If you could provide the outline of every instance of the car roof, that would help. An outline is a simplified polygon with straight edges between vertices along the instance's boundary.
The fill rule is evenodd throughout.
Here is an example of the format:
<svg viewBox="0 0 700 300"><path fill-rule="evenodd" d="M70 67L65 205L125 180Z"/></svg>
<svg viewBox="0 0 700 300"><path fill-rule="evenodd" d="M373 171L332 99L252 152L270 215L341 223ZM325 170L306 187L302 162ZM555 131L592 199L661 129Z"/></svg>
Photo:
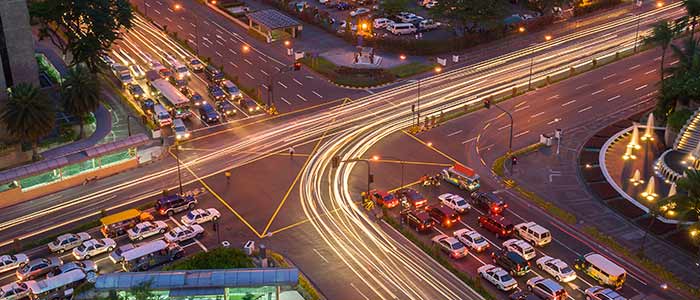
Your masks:
<svg viewBox="0 0 700 300"><path fill-rule="evenodd" d="M183 126L184 128L185 124L184 126L184 122L183 120L179 118L175 118L174 120L173 118L173 123L175 127Z"/></svg>
<svg viewBox="0 0 700 300"><path fill-rule="evenodd" d="M603 256L597 253L589 253L584 256L585 260L590 263L596 266L596 267L613 276L619 276L626 273L626 271Z"/></svg>
<svg viewBox="0 0 700 300"><path fill-rule="evenodd" d="M516 263L526 263L526 261L521 255L516 252L511 251L507 251L506 256L511 260Z"/></svg>
<svg viewBox="0 0 700 300"><path fill-rule="evenodd" d="M538 281L537 284L542 284L546 286L552 291L557 291L563 289L563 287L557 283L557 282L552 279L548 278L545 278L545 279Z"/></svg>
<svg viewBox="0 0 700 300"><path fill-rule="evenodd" d="M439 204L431 206L431 210L437 210L446 215L450 215L455 213L456 212L452 209L442 204Z"/></svg>

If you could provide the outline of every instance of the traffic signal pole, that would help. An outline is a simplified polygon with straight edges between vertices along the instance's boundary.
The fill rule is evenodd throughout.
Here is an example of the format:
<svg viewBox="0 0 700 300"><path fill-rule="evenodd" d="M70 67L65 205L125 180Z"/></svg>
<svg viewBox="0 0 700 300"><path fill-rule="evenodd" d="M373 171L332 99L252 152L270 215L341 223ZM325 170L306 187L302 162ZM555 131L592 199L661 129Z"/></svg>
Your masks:
<svg viewBox="0 0 700 300"><path fill-rule="evenodd" d="M497 108L507 114L510 120L510 129L509 144L508 153L509 157L512 153L512 149L513 133L514 120L512 114L495 103L491 103L491 99L486 99L485 98L484 103L485 108L489 109L491 105L495 106Z"/></svg>

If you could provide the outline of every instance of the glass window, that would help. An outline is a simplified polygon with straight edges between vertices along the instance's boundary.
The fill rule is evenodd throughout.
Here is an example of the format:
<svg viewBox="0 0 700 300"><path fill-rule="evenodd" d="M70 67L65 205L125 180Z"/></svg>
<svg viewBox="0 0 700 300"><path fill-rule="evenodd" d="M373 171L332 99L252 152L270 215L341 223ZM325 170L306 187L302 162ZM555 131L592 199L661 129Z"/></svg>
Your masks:
<svg viewBox="0 0 700 300"><path fill-rule="evenodd" d="M57 169L36 175L26 178L20 180L20 184L24 191L36 187L52 183L61 179L60 173L58 169Z"/></svg>

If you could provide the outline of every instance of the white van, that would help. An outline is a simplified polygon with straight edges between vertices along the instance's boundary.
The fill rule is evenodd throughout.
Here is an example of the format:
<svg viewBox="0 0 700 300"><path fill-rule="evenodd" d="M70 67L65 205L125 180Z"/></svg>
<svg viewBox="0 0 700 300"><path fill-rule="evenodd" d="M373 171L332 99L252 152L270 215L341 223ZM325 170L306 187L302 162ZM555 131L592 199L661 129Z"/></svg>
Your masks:
<svg viewBox="0 0 700 300"><path fill-rule="evenodd" d="M153 117L155 122L161 127L168 126L172 125L172 118L169 112L160 104L156 104L154 107L154 112Z"/></svg>
<svg viewBox="0 0 700 300"><path fill-rule="evenodd" d="M75 288L87 279L89 281L95 281L94 275L88 276L81 269L75 269L52 277L37 281L28 281L26 282L29 292L29 298L33 300L46 299L71 299Z"/></svg>
<svg viewBox="0 0 700 300"><path fill-rule="evenodd" d="M384 28L393 23L395 22L386 18L378 18L373 20L373 25L374 29L379 29Z"/></svg>
<svg viewBox="0 0 700 300"><path fill-rule="evenodd" d="M417 29L413 24L409 23L394 23L388 25L387 28L388 31L395 35L412 34L416 33Z"/></svg>
<svg viewBox="0 0 700 300"><path fill-rule="evenodd" d="M173 125L172 125L176 138L176 140L182 140L189 139L190 135L190 132L185 125L182 119L178 118L177 118L173 120Z"/></svg>

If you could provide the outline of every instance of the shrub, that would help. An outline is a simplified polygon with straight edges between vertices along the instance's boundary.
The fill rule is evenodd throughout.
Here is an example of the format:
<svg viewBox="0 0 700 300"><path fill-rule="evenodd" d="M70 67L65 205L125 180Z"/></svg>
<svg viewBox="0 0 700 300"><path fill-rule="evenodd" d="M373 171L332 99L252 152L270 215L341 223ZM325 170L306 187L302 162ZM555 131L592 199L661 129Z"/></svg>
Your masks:
<svg viewBox="0 0 700 300"><path fill-rule="evenodd" d="M574 16L578 16L590 13L599 10L613 7L622 3L622 0L598 0L592 2L588 0L579 0L574 6L573 13L574 11Z"/></svg>
<svg viewBox="0 0 700 300"><path fill-rule="evenodd" d="M228 248L221 247L212 249L208 252L201 252L187 258L183 259L163 268L165 270L186 270L209 269L220 269L243 268L250 268L254 267L252 259L245 254L242 250L235 248Z"/></svg>
<svg viewBox="0 0 700 300"><path fill-rule="evenodd" d="M667 120L669 127L677 131L680 131L682 127L686 124L687 120L692 116L693 112L687 109L683 109L681 110L677 110L670 114L670 115Z"/></svg>

